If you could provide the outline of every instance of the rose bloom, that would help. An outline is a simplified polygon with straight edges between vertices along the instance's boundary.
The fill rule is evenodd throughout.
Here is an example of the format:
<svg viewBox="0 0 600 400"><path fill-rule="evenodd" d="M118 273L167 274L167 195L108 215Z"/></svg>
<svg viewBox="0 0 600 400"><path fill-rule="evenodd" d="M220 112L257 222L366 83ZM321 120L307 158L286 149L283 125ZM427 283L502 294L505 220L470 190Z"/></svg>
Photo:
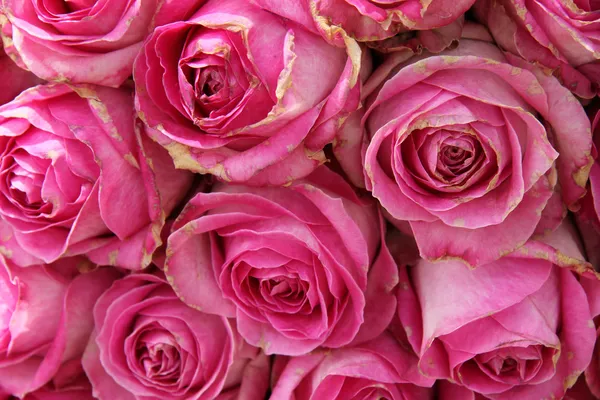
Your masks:
<svg viewBox="0 0 600 400"><path fill-rule="evenodd" d="M79 257L60 260L51 265L38 265L22 268L16 266L8 260L0 256L0 395L13 395L21 398L28 393L39 389L41 392L62 387L70 383L68 378L74 371L81 370L81 357L93 328L93 320L91 313L96 300L118 275L117 270L104 268L78 275L78 268L90 263Z"/></svg>
<svg viewBox="0 0 600 400"><path fill-rule="evenodd" d="M501 259L471 271L459 262L453 261L440 265L421 260L413 269L401 269L398 314L407 337L420 359L419 370L428 377L448 379L485 398L498 399L518 399L563 398L566 390L572 386L590 363L596 337L593 319L600 311L597 302L600 291L600 278L583 258L572 226L565 223L541 241L531 241L515 252ZM465 395L447 396L453 399L468 399Z"/></svg>
<svg viewBox="0 0 600 400"><path fill-rule="evenodd" d="M120 0L80 0L64 1L42 0L2 0L2 10L6 17L3 22L3 37L7 52L15 57L21 66L48 81L80 83L90 83L118 87L131 75L133 61L139 50L145 37L157 26L185 18L195 11L204 0L183 0L175 1L141 0L130 1Z"/></svg>
<svg viewBox="0 0 600 400"><path fill-rule="evenodd" d="M423 377L416 367L416 357L401 346L391 334L385 333L375 339L356 347L347 347L330 351L321 350L303 356L295 357L276 356L274 362L272 399L319 400L323 399L340 400L384 399L389 400L433 400L433 392L430 388L415 386L433 386L433 380Z"/></svg>
<svg viewBox="0 0 600 400"><path fill-rule="evenodd" d="M101 87L70 87L66 85L48 85L29 89L12 102L0 107L0 214L12 227L17 248L7 250L16 254L21 248L34 257L48 263L64 255L87 254L94 262L138 269L149 264L152 253L160 244L160 232L166 217L185 193L191 180L190 173L176 170L167 152L143 134L142 122L135 123L132 92Z"/></svg>
<svg viewBox="0 0 600 400"><path fill-rule="evenodd" d="M12 59L7 55L2 47L0 50L0 106L12 100L24 90L41 82L41 80L31 73L18 67ZM0 24L3 17L0 14Z"/></svg>
<svg viewBox="0 0 600 400"><path fill-rule="evenodd" d="M479 0L474 7L477 18L488 27L498 45L504 50L549 69L550 73L554 73L569 90L581 97L592 98L596 95L600 81L600 9L595 1L547 0L532 1L528 0Z"/></svg>
<svg viewBox="0 0 600 400"><path fill-rule="evenodd" d="M585 372L585 380L590 392L594 394L596 398L600 398L600 316L600 285L589 285L586 287L590 301L590 308L592 315L596 315L595 322L597 329L597 337L595 349L594 349L591 363Z"/></svg>
<svg viewBox="0 0 600 400"><path fill-rule="evenodd" d="M281 185L307 175L327 160L322 149L334 140L341 120L359 105L361 51L357 43L347 37L346 46L337 47L328 43L314 30L251 5L247 0L211 0L188 20L173 23L157 28L147 41L135 63L136 105L143 120L158 131L153 137L168 149L178 167L215 175L226 181ZM369 61L367 57L362 64L363 71L368 69Z"/></svg>
<svg viewBox="0 0 600 400"><path fill-rule="evenodd" d="M327 37L327 31L332 27L339 26L358 41L363 42L374 42L393 37L400 33L412 31L431 31L439 33L436 28L452 25L456 28L462 24L463 15L473 4L476 0L459 0L455 1L439 0L432 0L425 2L414 0L316 0L293 2L288 2L273 0L250 0L254 3L286 17L300 19L304 21L312 20ZM434 35L428 33L424 35L432 39Z"/></svg>
<svg viewBox="0 0 600 400"><path fill-rule="evenodd" d="M94 309L95 333L90 340L83 359L84 368L93 385L95 397L101 400L158 399L214 399L223 400L246 399L264 399L267 390L270 368L268 358L258 350L243 341L227 318L208 314L195 310L182 303L161 275L143 274L132 274L116 282L101 296Z"/></svg>
<svg viewBox="0 0 600 400"><path fill-rule="evenodd" d="M42 387L26 395L22 400L93 400L92 388L88 379L83 370L80 359L78 359L73 362L63 364L59 370L54 376L51 381ZM0 400L16 400L16 397L0 392Z"/></svg>
<svg viewBox="0 0 600 400"><path fill-rule="evenodd" d="M165 272L171 284L183 301L206 312L236 318L239 332L249 343L262 347L267 354L297 355L306 353L320 346L335 348L370 339L380 334L390 322L396 306L393 291L397 281L397 268L385 244L381 244L383 226L374 201L358 199L352 188L342 178L323 166L310 176L287 187L271 188L256 188L237 185L216 184L211 193L199 193L189 202L176 221L167 243Z"/></svg>
<svg viewBox="0 0 600 400"><path fill-rule="evenodd" d="M495 260L519 247L532 235L553 192L556 181L555 160L564 203L575 209L577 200L583 196L591 162L590 123L580 103L553 77L545 75L534 67L510 55L506 56L488 41L482 27L472 26L467 33L478 40L463 38L457 48L434 55L427 53L412 57L410 52L392 53L364 86L371 92L365 112L357 112L346 121L341 135L346 145L336 148L337 157L355 184L365 186L379 201L393 219L409 221L423 258L430 260L460 259L471 268ZM563 211L560 207L552 207L553 219L561 220Z"/></svg>
<svg viewBox="0 0 600 400"><path fill-rule="evenodd" d="M600 161L598 158L597 150L600 146L600 112L597 112L593 121L592 128L594 142L593 151L593 155L596 160L592 166L590 172L588 187L588 192L581 202L581 207L575 215L578 227L585 245L588 258L598 272L600 269Z"/></svg>

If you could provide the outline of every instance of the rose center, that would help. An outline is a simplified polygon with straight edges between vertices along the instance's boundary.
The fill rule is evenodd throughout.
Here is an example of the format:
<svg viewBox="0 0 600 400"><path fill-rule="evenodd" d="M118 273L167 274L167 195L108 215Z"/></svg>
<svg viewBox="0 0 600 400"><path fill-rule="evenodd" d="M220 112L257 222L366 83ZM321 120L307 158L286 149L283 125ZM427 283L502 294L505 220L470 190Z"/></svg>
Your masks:
<svg viewBox="0 0 600 400"><path fill-rule="evenodd" d="M352 399L355 400L387 400L393 398L388 391L382 388L378 387L366 387L357 393Z"/></svg>
<svg viewBox="0 0 600 400"><path fill-rule="evenodd" d="M180 376L179 371L181 363L179 350L174 346L168 343L162 343L141 343L138 347L138 358L140 366L146 378L154 381L159 380L165 382L173 382Z"/></svg>
<svg viewBox="0 0 600 400"><path fill-rule="evenodd" d="M390 0L370 0L372 4L384 9L389 9L398 7L404 3L406 1Z"/></svg>
<svg viewBox="0 0 600 400"><path fill-rule="evenodd" d="M444 180L455 184L459 184L469 178L475 171L477 166L481 160L482 154L482 150L479 142L472 137L463 135L459 136L453 134L439 144L439 148L436 169L437 174Z"/></svg>
<svg viewBox="0 0 600 400"><path fill-rule="evenodd" d="M49 164L49 160L42 160L31 157L27 162L22 161L23 165L16 159L12 159L13 163L5 172L5 194L10 198L11 202L24 211L37 213L44 206L43 189L46 170Z"/></svg>
<svg viewBox="0 0 600 400"><path fill-rule="evenodd" d="M505 373L510 372L516 369L517 367L517 362L515 359L511 358L506 358L508 359L503 360L502 366L500 370L500 373Z"/></svg>
<svg viewBox="0 0 600 400"><path fill-rule="evenodd" d="M21 175L13 174L10 180L9 188L14 199L18 201L22 205L27 208L35 208L40 206L42 202L42 194L41 196L43 179L40 175L31 175L27 174Z"/></svg>
<svg viewBox="0 0 600 400"><path fill-rule="evenodd" d="M68 12L73 12L91 8L95 5L96 1L97 0L64 0L65 7Z"/></svg>
<svg viewBox="0 0 600 400"><path fill-rule="evenodd" d="M204 70L201 74L205 75L202 80L203 82L202 86L199 91L203 95L209 97L214 95L220 91L224 86L223 79L220 73L214 70Z"/></svg>

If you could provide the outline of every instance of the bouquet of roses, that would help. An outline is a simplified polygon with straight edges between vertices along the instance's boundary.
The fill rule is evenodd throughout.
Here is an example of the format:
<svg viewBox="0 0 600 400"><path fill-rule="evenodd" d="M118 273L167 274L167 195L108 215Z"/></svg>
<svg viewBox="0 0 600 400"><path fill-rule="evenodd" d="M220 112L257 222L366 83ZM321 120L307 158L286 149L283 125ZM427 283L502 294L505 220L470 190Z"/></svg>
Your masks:
<svg viewBox="0 0 600 400"><path fill-rule="evenodd" d="M477 400L600 399L600 53L600 2L583 0L0 0L0 361L0 399L51 400L323 400Z"/></svg>

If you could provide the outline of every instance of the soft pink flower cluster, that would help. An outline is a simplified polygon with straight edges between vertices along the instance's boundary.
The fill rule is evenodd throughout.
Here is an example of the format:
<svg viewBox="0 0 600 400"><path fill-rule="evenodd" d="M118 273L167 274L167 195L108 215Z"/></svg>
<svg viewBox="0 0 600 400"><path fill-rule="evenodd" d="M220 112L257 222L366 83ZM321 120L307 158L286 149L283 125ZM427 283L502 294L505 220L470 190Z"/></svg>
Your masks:
<svg viewBox="0 0 600 400"><path fill-rule="evenodd" d="M0 0L0 330L0 400L211 400L477 400L600 399L600 57L600 1L585 0Z"/></svg>

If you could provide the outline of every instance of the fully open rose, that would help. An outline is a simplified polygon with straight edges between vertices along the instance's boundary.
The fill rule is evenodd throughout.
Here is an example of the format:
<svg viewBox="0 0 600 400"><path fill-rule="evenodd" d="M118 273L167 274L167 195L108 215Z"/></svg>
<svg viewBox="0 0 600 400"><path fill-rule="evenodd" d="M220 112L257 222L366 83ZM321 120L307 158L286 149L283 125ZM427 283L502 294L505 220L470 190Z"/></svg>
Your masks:
<svg viewBox="0 0 600 400"><path fill-rule="evenodd" d="M393 316L395 307L393 291L397 278L397 268L381 238L383 226L374 202L357 198L350 186L327 168L322 167L306 179L284 188L256 188L224 184L216 185L211 193L199 193L188 204L173 226L174 231L168 239L165 271L174 289L185 302L206 312L237 318L237 326L242 336L250 343L261 347L269 354L302 355L320 346L338 347L375 337L384 330Z"/></svg>
<svg viewBox="0 0 600 400"><path fill-rule="evenodd" d="M340 120L358 107L361 50L353 40L347 38L347 46L335 47L304 26L263 10L244 0L211 0L187 21L176 22L157 28L146 43L134 66L137 106L146 123L158 131L152 136L168 149L178 167L202 173L211 173L227 181L280 185L307 175L325 161L323 147L334 141ZM367 58L362 69L369 69Z"/></svg>
<svg viewBox="0 0 600 400"><path fill-rule="evenodd" d="M61 260L51 265L37 265L21 269L0 256L0 399L3 394L21 397L36 390L40 393L55 391L59 392L61 387L73 385L81 389L85 389L85 382L74 383L71 378L81 370L81 357L93 328L92 310L97 299L119 274L116 270L104 268L80 275L77 268L89 262L82 258L73 258Z"/></svg>
<svg viewBox="0 0 600 400"><path fill-rule="evenodd" d="M96 332L90 340L83 359L84 368L92 383L96 398L103 400L174 399L205 400L264 399L267 390L270 368L268 358L258 350L243 341L228 318L208 314L195 310L182 303L161 275L133 274L117 282L101 296L94 310Z"/></svg>
<svg viewBox="0 0 600 400"><path fill-rule="evenodd" d="M596 95L600 81L600 8L596 1L566 0L480 0L476 3L475 11L480 20L485 23L496 41L504 50L547 68L557 76L569 90L584 98L591 98Z"/></svg>
<svg viewBox="0 0 600 400"><path fill-rule="evenodd" d="M161 243L159 235L166 217L184 195L191 180L190 174L175 169L167 152L143 134L143 123L135 123L132 93L126 90L82 86L73 88L66 85L47 85L29 89L12 102L0 107L0 216L12 226L14 241L5 242L9 252L16 253L24 250L39 261L51 262L64 255L87 254L94 262L138 269L147 266L153 253Z"/></svg>
<svg viewBox="0 0 600 400"><path fill-rule="evenodd" d="M359 346L339 349L328 352L321 350L304 356L292 357L276 356L274 363L272 399L320 400L322 399L339 400L385 399L390 400L429 400L433 398L433 391L427 387L432 385L434 381L424 377L418 372L415 356L400 345L392 335L386 332L375 339Z"/></svg>
<svg viewBox="0 0 600 400"><path fill-rule="evenodd" d="M43 79L56 82L91 83L117 87L131 75L132 65L145 37L157 26L185 18L205 0L186 0L170 1L148 0L75 0L71 1L37 0L2 0L2 12L7 16L2 20L3 28L2 35L7 51L15 57L23 68L28 69Z"/></svg>
<svg viewBox="0 0 600 400"><path fill-rule="evenodd" d="M589 264L584 261L570 225L564 223L543 241L531 241L515 252L495 262L471 271L459 262L449 262L440 266L423 260L411 269L401 269L398 314L413 348L420 358L419 368L426 376L449 379L467 389L491 399L520 399L561 398L590 364L596 338L596 330L593 319L600 311L597 303L600 290L600 280ZM447 396L448 399L468 399L465 395Z"/></svg>
<svg viewBox="0 0 600 400"><path fill-rule="evenodd" d="M555 78L510 55L505 56L491 43L483 30L475 26L467 30L470 36L481 40L462 38L458 48L434 55L411 56L410 52L392 53L366 84L366 89L372 92L365 113L357 112L346 121L342 137L345 144L336 148L336 154L355 184L365 185L381 203L393 219L409 221L423 258L430 260L459 259L471 268L495 260L521 246L532 234L553 192L556 181L555 161L564 202L574 209L583 194L592 161L590 123L581 105ZM560 221L563 211L559 205L548 210ZM363 169L359 161L362 140Z"/></svg>

